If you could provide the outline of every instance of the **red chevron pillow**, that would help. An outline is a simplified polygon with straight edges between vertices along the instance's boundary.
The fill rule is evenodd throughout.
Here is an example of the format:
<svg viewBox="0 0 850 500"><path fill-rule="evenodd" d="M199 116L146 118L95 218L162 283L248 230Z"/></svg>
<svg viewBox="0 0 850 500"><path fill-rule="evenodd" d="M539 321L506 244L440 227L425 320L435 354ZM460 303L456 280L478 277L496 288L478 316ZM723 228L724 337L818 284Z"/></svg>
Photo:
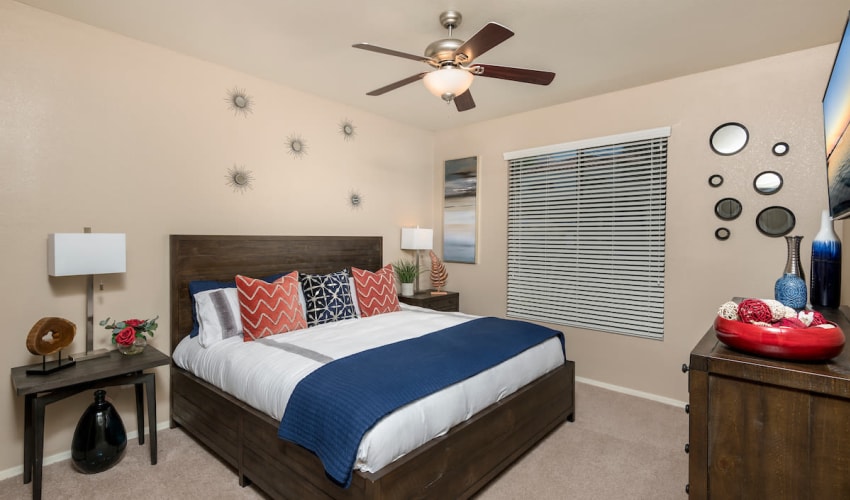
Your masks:
<svg viewBox="0 0 850 500"><path fill-rule="evenodd" d="M236 278L243 329L243 340L247 342L280 333L306 328L306 321L303 308L300 302L298 293L300 288L297 271L293 271L271 283L239 275Z"/></svg>
<svg viewBox="0 0 850 500"><path fill-rule="evenodd" d="M395 284L393 268L391 264L387 265L375 273L352 267L351 269L355 284L356 293L360 310L361 316L366 317L400 310Z"/></svg>

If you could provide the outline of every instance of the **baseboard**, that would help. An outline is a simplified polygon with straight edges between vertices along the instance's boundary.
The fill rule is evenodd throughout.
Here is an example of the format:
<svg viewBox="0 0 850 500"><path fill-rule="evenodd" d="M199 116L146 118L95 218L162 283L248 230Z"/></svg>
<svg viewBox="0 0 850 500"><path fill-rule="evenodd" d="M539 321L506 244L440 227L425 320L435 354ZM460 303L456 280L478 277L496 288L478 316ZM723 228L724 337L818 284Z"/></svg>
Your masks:
<svg viewBox="0 0 850 500"><path fill-rule="evenodd" d="M45 466L71 458L71 452L69 448L68 450L43 458L43 466ZM1 471L0 472L0 481L24 474L23 473L23 464ZM156 427L158 431L168 429L170 426L168 421L157 423ZM136 430L127 433L127 440L136 439L138 436L138 431ZM22 449L20 453L24 453Z"/></svg>
<svg viewBox="0 0 850 500"><path fill-rule="evenodd" d="M683 408L687 403L682 401L628 388L607 383L581 377L576 377L576 381L590 385L646 399L681 408Z"/></svg>

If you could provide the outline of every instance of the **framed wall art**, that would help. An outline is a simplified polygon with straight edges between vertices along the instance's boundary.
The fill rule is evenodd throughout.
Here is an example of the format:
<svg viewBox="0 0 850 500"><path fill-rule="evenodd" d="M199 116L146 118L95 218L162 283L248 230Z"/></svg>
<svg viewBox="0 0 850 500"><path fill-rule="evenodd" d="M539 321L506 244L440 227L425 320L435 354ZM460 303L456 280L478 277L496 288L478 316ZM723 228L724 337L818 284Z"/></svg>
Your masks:
<svg viewBox="0 0 850 500"><path fill-rule="evenodd" d="M478 163L477 156L445 161L444 182L443 243L443 262L450 262L475 264L477 257L477 205Z"/></svg>

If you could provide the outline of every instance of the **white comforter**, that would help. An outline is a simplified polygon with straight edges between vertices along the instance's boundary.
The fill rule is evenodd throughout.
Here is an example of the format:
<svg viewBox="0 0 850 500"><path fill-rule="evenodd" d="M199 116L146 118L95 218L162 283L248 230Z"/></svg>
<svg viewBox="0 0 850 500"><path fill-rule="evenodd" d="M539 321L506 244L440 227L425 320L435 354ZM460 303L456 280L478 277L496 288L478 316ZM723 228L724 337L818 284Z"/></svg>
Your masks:
<svg viewBox="0 0 850 500"><path fill-rule="evenodd" d="M468 321L477 317L460 313L440 313L403 304L400 312L337 322L270 337L261 341L243 342L241 337L233 337L203 348L196 338L185 337L173 352L173 360L179 366L278 420L282 419L289 397L300 380L323 364L320 360L324 356L336 359L371 348L419 336ZM513 393L521 387L563 364L563 354L560 341L554 338L476 376L406 406L384 418L364 436L359 449L355 468L369 472L376 471L433 438L444 434L453 426L468 419L477 412Z"/></svg>

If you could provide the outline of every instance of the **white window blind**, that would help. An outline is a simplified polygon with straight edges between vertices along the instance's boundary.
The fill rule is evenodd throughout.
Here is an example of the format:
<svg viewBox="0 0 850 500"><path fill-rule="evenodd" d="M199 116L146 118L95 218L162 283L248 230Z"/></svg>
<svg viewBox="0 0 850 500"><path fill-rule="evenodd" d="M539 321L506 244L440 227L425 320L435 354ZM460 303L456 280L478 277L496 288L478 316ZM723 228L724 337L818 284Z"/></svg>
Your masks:
<svg viewBox="0 0 850 500"><path fill-rule="evenodd" d="M516 318L542 321L595 330L663 339L666 200L666 168L668 127L581 142L504 154L509 168L508 223L508 270L507 315Z"/></svg>

